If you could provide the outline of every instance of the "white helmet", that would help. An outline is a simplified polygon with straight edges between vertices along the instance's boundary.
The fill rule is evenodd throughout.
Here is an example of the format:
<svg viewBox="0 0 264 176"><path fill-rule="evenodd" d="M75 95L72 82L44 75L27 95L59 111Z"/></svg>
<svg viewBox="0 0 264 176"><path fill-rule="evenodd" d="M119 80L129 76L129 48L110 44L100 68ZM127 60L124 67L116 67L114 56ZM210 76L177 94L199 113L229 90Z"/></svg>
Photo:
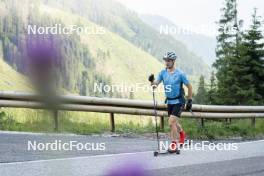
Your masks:
<svg viewBox="0 0 264 176"><path fill-rule="evenodd" d="M164 56L163 55L163 59L167 59L176 60L177 58L177 56L175 52L166 52Z"/></svg>

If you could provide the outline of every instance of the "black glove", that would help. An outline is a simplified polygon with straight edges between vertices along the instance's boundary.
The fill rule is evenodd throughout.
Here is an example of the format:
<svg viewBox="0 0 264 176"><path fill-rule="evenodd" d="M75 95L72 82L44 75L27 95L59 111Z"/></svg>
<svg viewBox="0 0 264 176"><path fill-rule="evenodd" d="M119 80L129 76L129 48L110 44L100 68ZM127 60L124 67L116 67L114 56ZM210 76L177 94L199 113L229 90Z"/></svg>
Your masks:
<svg viewBox="0 0 264 176"><path fill-rule="evenodd" d="M192 109L192 99L188 99L186 105L186 110L189 111Z"/></svg>
<svg viewBox="0 0 264 176"><path fill-rule="evenodd" d="M155 80L154 75L155 74L151 74L148 79L151 83Z"/></svg>

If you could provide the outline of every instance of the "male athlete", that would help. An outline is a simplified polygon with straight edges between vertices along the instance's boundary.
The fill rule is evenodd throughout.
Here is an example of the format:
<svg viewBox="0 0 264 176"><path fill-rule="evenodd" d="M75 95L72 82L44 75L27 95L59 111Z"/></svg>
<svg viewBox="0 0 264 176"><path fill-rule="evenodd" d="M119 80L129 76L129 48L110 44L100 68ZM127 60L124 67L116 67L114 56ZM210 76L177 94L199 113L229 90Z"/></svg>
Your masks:
<svg viewBox="0 0 264 176"><path fill-rule="evenodd" d="M179 120L182 111L185 105L184 90L182 86L184 84L188 89L188 99L185 107L187 111L190 111L192 107L192 87L189 81L184 73L176 67L175 60L178 58L174 52L168 52L164 55L163 59L165 63L166 68L159 73L157 80L154 80L154 75L150 75L149 79L151 82L152 86L157 87L163 81L165 91L167 108L168 108L169 124L171 130L170 135L172 142L171 146L176 150L178 146L176 141L179 133L179 143L181 147L184 144L185 136L184 130L179 122ZM174 152L171 148L169 152Z"/></svg>

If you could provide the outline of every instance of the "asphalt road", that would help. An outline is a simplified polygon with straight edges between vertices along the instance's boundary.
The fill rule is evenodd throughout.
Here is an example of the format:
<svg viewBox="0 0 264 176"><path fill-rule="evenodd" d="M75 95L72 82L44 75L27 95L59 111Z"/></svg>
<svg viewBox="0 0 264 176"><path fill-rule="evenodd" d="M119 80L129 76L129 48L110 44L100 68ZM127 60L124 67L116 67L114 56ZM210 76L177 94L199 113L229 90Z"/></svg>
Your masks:
<svg viewBox="0 0 264 176"><path fill-rule="evenodd" d="M180 155L173 154L161 155L157 157L153 157L153 152L156 148L156 141L149 139L142 139L102 136L93 136L71 135L17 133L16 133L0 132L0 176L28 176L54 176L60 175L67 176L73 176L106 175L110 170L117 169L128 168L134 165L134 170L139 170L144 167L145 175L152 176L181 175L179 176L191 175L189 176L198 175L228 175L232 176L241 175L264 175L264 141L253 141L228 144L228 142L224 144L232 145L236 146L235 150L227 147L227 150L210 150L208 146L201 150L183 150ZM72 141L83 144L99 144L104 143L105 150L95 150L99 148L94 146L93 151L89 150L73 150L69 151L63 150L35 150L28 150L28 141L45 144L54 142L56 140L62 143L68 143ZM201 143L201 141L197 141L193 144Z"/></svg>

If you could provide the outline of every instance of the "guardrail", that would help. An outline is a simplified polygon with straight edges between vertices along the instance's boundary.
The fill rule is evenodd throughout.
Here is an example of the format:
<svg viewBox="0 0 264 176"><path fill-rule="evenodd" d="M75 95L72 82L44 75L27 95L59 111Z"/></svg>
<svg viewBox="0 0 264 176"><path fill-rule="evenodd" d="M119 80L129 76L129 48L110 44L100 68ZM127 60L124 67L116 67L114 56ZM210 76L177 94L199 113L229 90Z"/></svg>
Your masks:
<svg viewBox="0 0 264 176"><path fill-rule="evenodd" d="M58 119L57 114L57 110L78 111L96 112L105 113L110 113L111 131L115 131L115 127L114 114L126 114L137 115L154 116L153 105L153 101L134 100L128 99L106 98L90 97L71 95L62 95L57 97L58 101L60 104L56 107L56 111L54 112L55 118L55 130L58 130ZM231 121L231 119L237 119L252 118L252 126L255 126L255 122L256 118L264 118L264 106L230 106L208 105L198 105L194 104L192 110L193 108L193 114L189 112L183 112L181 116L188 118L196 118L201 120L201 126L204 126L204 119L225 119ZM45 109L48 107L42 102L42 97L38 95L33 93L29 93L10 91L0 91L0 107L19 108L41 109ZM164 119L167 115L166 104L157 102L157 107L158 109L157 114L160 118L160 128L164 130Z"/></svg>

